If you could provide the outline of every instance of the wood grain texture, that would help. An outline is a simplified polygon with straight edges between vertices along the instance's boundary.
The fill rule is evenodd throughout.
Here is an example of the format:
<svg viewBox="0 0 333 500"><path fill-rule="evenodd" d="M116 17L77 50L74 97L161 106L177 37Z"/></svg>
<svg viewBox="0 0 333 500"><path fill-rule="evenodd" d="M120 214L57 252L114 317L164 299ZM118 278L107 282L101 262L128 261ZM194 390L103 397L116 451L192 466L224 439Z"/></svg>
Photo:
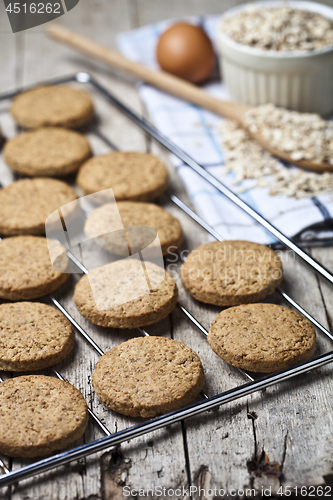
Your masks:
<svg viewBox="0 0 333 500"><path fill-rule="evenodd" d="M332 476L332 367L328 366L312 373L197 417L124 444L119 448L100 453L21 483L10 491L1 491L0 497L7 500L124 499L122 487L126 485L134 489L160 487L174 488L192 486L227 490L255 488L260 494L262 486L276 488L281 484L322 484ZM0 2L1 91L86 69L136 111L144 114L133 79L111 70L45 37L43 26L9 37L9 25ZM171 0L167 2L160 0L81 0L75 9L58 21L64 25L113 48L116 33L169 17L222 12L221 0ZM216 357L201 333L176 309L172 317L146 329L152 334L172 336L193 348L202 359L206 374L205 393L212 395L243 383L242 375ZM333 323L333 288L317 278L290 253L282 252L285 271L284 288L330 330ZM90 385L91 375L98 357L78 335L74 351L56 367L66 378L83 392L89 406L112 432L131 426L138 421L112 413L99 403ZM100 129L122 149L153 152L169 164L171 177L171 190L189 204L188 199L166 153L119 113L94 95ZM78 322L104 350L140 333L134 330L124 332L96 327L90 324L79 315L72 301L73 287L79 276L72 276L67 284L55 295ZM175 276L180 288L180 302L188 308L207 329L220 309L200 304L184 293L179 280L179 253L166 261L168 270ZM208 234L167 200L161 197L161 204L182 221L186 236L182 250L191 250L208 240ZM15 135L15 127L5 111L8 106L0 104L0 123L7 136ZM333 257L330 248L312 250L313 256L333 271ZM95 425L89 424L86 434L78 445L103 436ZM95 154L109 151L93 134L89 134ZM6 183L13 181L9 171L0 162L0 180ZM318 334L318 352L331 349L331 344ZM29 462L23 460L9 460L4 457L6 464L14 469ZM270 463L266 467L272 474L259 473L266 455ZM223 9L240 2L229 0L223 3ZM274 295L267 300L283 303ZM191 498L204 498L194 493Z"/></svg>

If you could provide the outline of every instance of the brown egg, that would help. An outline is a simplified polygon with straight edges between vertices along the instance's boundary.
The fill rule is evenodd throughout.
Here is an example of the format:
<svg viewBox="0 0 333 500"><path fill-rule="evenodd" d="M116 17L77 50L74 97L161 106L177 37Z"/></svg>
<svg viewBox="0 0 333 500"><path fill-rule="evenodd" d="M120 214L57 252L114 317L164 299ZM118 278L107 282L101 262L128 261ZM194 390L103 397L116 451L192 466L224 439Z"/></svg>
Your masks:
<svg viewBox="0 0 333 500"><path fill-rule="evenodd" d="M214 68L215 60L214 50L210 39L201 27L182 22L172 26L163 33L159 39L156 52L158 63L163 70L194 83L198 83L203 81L208 78Z"/></svg>

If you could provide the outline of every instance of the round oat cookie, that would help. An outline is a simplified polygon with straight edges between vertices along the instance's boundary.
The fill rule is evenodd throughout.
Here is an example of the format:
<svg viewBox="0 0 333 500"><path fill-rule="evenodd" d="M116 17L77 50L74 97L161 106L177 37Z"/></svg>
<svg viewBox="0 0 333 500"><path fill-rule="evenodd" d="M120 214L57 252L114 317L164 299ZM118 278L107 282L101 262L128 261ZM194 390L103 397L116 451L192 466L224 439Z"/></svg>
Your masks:
<svg viewBox="0 0 333 500"><path fill-rule="evenodd" d="M145 262L144 267L141 261L131 258L127 258L122 260L93 269L76 284L74 295L74 302L81 315L94 324L105 327L120 328L135 328L155 323L166 317L175 307L178 297L178 290L175 282L169 274L162 268L150 262Z"/></svg>
<svg viewBox="0 0 333 500"><path fill-rule="evenodd" d="M274 251L263 245L246 241L224 241L210 243L200 246L189 254L181 269L181 276L184 287L188 293L198 300L210 304L222 306L228 306L256 302L271 294L282 281L282 264L280 259Z"/></svg>
<svg viewBox="0 0 333 500"><path fill-rule="evenodd" d="M70 130L54 127L47 127L25 132L6 142L4 149L4 157L6 162L14 171L27 176L50 176L61 177L77 171L82 164L91 156L91 148L86 138L77 132Z"/></svg>
<svg viewBox="0 0 333 500"><path fill-rule="evenodd" d="M71 351L74 345L74 331L69 321L60 312L45 304L36 302L20 302L0 304L0 370L9 371L33 371L43 369L59 362Z"/></svg>
<svg viewBox="0 0 333 500"><path fill-rule="evenodd" d="M84 434L88 421L88 412L86 403L80 391L67 382L54 378L41 375L30 375L8 379L0 384L0 452L12 457L30 457L43 456L65 448Z"/></svg>
<svg viewBox="0 0 333 500"><path fill-rule="evenodd" d="M178 341L162 337L140 337L131 339L114 347L103 355L97 363L93 374L92 385L99 399L109 408L119 413L134 417L151 417L176 410L190 403L200 392L204 383L204 371L198 355L189 347Z"/></svg>
<svg viewBox="0 0 333 500"><path fill-rule="evenodd" d="M14 98L11 108L11 112L14 118L19 125L24 128L30 129L48 126L55 126L70 128L77 128L83 126L91 120L93 115L93 104L91 99L88 94L80 90L67 86L42 86L27 91L20 94Z"/></svg>
<svg viewBox="0 0 333 500"><path fill-rule="evenodd" d="M108 154L95 157L85 162L79 171L77 178L77 184L85 196L86 195L112 188L117 201L123 200L138 201L151 201L155 199L164 192L168 183L168 173L166 168L162 162L154 156L148 153L126 152L113 152ZM106 199L104 194L100 193L100 201L105 202L110 201L108 192Z"/></svg>
<svg viewBox="0 0 333 500"><path fill-rule="evenodd" d="M88 218L84 228L86 235L101 247L117 255L127 255L145 248L152 243L152 239L149 229L147 232L144 228L152 228L156 230L163 255L167 255L169 247L178 248L183 240L182 229L178 220L161 207L152 203L123 201L115 203L110 203L103 205L95 210ZM116 228L119 220L119 214L127 233L127 242L124 234L118 243L113 228ZM132 226L142 226L138 229L132 230Z"/></svg>
<svg viewBox="0 0 333 500"><path fill-rule="evenodd" d="M315 331L312 325L304 316L290 309L273 304L265 303L259 303L232 307L222 311L213 321L208 336L208 341L211 347L218 356L230 364L249 371L268 373L282 370L307 360L314 354L316 346Z"/></svg>
<svg viewBox="0 0 333 500"><path fill-rule="evenodd" d="M40 178L32 179L21 179L0 190L0 234L8 236L17 235L40 235L45 234L45 223L48 216L61 207L63 207L62 214L66 216L66 221L71 220L75 217L79 207L77 203L72 202L77 199L77 195L73 189L66 183L56 179ZM67 207L63 206L72 203Z"/></svg>
<svg viewBox="0 0 333 500"><path fill-rule="evenodd" d="M39 297L52 292L61 286L67 279L69 275L65 273L68 263L68 259L63 246L52 240L47 242L46 238L33 236L17 236L7 238L0 241L0 298L14 301L19 300L27 300ZM57 270L52 267L49 250L51 249L53 256L58 255L56 262L57 266Z"/></svg>

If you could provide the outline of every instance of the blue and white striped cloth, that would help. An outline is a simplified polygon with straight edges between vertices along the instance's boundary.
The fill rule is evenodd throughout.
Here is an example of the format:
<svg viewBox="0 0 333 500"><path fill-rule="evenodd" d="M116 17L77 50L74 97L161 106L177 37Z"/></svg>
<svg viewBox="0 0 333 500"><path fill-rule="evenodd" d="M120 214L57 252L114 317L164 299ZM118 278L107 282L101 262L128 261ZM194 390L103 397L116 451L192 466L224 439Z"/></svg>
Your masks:
<svg viewBox="0 0 333 500"><path fill-rule="evenodd" d="M235 192L232 173L221 175L224 156L219 135L218 128L221 118L208 111L174 97L145 84L139 84L139 92L155 126L210 172ZM315 225L307 234L318 238L332 236L330 228L333 211L333 196L325 194L317 198L305 198L297 200L289 197L279 196L270 196L266 188L252 188L242 193L241 198L288 236L292 237ZM267 244L275 241L274 237L192 170L172 155L172 160L199 215L217 230L225 239L242 239ZM121 52L128 58L156 69L155 48L159 36L169 25L174 23L175 19L146 26L136 30L119 35L117 41ZM219 16L208 16L204 18L186 18L186 20L202 24L213 41ZM221 99L228 99L226 89L217 78L205 85L204 90Z"/></svg>

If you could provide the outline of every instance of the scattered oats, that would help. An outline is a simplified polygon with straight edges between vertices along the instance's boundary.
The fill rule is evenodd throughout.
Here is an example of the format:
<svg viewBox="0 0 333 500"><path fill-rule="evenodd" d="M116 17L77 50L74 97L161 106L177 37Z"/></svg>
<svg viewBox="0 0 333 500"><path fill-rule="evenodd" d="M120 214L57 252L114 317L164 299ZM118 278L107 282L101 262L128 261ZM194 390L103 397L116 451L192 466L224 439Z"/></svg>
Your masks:
<svg viewBox="0 0 333 500"><path fill-rule="evenodd" d="M318 13L309 11L292 8L287 6L266 8L254 6L237 13L224 19L221 24L221 30L234 40L239 43L265 50L286 51L312 51L333 45L333 25L332 20L326 18Z"/></svg>
<svg viewBox="0 0 333 500"><path fill-rule="evenodd" d="M246 113L244 123L252 133L258 132L275 148L289 153L292 159L296 161L303 160L309 160L321 163L322 161L333 165L333 122L325 120L316 114L302 113L287 110L283 108L278 108L271 104L267 104L251 109Z"/></svg>
<svg viewBox="0 0 333 500"><path fill-rule="evenodd" d="M239 187L238 192L244 191L250 188L259 187L268 187L270 195L300 198L311 197L333 192L333 173L326 172L322 173L318 173L307 171L294 167L289 168L284 166L257 143L235 122L230 120L224 120L220 127L222 138L222 144L225 157L225 161L224 168L226 172L233 172L235 176L234 184L236 185L247 180L246 186Z"/></svg>

